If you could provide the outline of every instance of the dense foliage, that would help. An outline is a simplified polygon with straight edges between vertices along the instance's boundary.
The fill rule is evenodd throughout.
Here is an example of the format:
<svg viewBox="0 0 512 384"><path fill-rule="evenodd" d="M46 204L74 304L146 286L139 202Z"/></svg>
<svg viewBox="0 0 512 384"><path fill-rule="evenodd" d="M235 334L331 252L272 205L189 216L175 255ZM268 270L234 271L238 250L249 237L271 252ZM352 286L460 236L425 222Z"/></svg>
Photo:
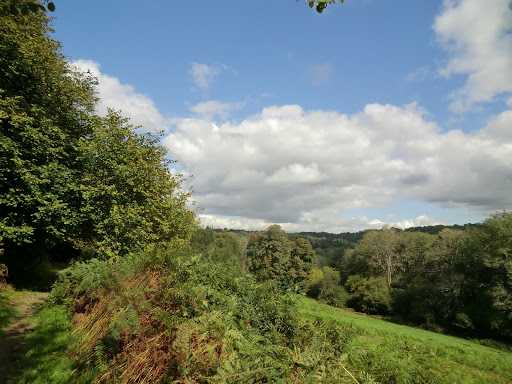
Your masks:
<svg viewBox="0 0 512 384"><path fill-rule="evenodd" d="M54 304L65 304L78 323L76 333L80 339L75 351L79 368L75 381L80 382L80 375L89 375L94 371L97 382L249 383L278 382L309 383L318 379L329 382L349 382L353 380L344 371L343 354L352 336L350 327L299 316L295 293L284 292L272 281L257 283L251 275L243 274L237 262L238 254L226 250L222 234L210 253L198 253L192 250L160 250L150 254L123 258L114 264L94 259L86 263L77 263L62 277L52 293Z"/></svg>
<svg viewBox="0 0 512 384"><path fill-rule="evenodd" d="M159 243L187 240L195 225L195 212L189 208L190 191L181 189L182 176L169 173L166 151L159 143L159 136L154 134L141 134L117 113L112 111L104 119L95 115L95 79L88 74L77 72L70 67L60 52L60 44L52 39L49 19L41 12L32 13L20 14L0 13L0 255L0 262L10 266L23 265L40 259L51 252L54 257L60 253L68 256L84 251L108 258L124 255L135 249L144 249Z"/></svg>
<svg viewBox="0 0 512 384"><path fill-rule="evenodd" d="M248 270L255 274L259 281L272 280L278 282L279 285L286 288L296 287L298 289L303 289L305 282L309 275L312 268L316 261L315 257L315 253L310 244L305 238L299 238L294 242L291 241L285 231L282 230L279 225L272 225L264 232L259 232L252 234L247 247L247 256Z"/></svg>
<svg viewBox="0 0 512 384"><path fill-rule="evenodd" d="M472 226L463 231L445 229L435 236L417 232L402 232L389 228L365 234L353 253L343 260L341 274L351 295L348 304L361 311L384 315L390 314L400 321L405 321L432 329L449 331L468 336L487 337L512 341L512 212L503 212L492 215L479 226Z"/></svg>
<svg viewBox="0 0 512 384"><path fill-rule="evenodd" d="M49 38L50 26L43 14L18 16L0 16L0 23L0 247L22 244L37 244L34 248L47 247L66 239L79 228L80 193L79 189L80 171L78 144L80 138L88 136L92 131L90 116L94 107L93 79L70 70L59 50L59 43Z"/></svg>

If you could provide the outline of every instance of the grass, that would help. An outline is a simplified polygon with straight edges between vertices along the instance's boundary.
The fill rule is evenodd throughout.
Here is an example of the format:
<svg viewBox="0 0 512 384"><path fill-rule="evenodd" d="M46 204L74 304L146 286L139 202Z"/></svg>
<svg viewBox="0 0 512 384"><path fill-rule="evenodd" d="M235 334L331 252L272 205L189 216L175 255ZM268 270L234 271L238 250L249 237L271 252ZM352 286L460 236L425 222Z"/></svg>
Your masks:
<svg viewBox="0 0 512 384"><path fill-rule="evenodd" d="M351 327L354 336L347 352L346 360L355 372L366 372L357 376L360 382L369 382L373 380L385 383L512 383L512 353L488 347L469 340L439 334L415 328L395 324L344 309L334 308L311 299L300 298L300 306L302 314L336 322Z"/></svg>
<svg viewBox="0 0 512 384"><path fill-rule="evenodd" d="M19 353L21 358L17 364L16 371L19 373L15 383L26 384L69 383L78 381L73 378L74 361L69 355L69 349L73 342L71 334L71 325L68 319L67 310L61 306L43 306L34 313L29 320L33 331L25 334ZM22 300L25 297L35 293L32 291L18 291L6 285L0 288L0 334L5 329L18 313L19 308L10 303Z"/></svg>
<svg viewBox="0 0 512 384"><path fill-rule="evenodd" d="M16 307L10 304L13 301L17 299L19 295L11 286L5 285L0 285L0 332L2 332L16 315L18 311Z"/></svg>
<svg viewBox="0 0 512 384"><path fill-rule="evenodd" d="M74 360L68 355L69 348L73 341L71 334L71 325L68 319L67 312L63 307L57 306L48 307L44 306L35 313L31 320L31 324L34 330L25 336L24 343L21 354L22 358L19 364L18 372L22 372L17 382L21 384L23 383L40 384L52 383L56 384L74 382L78 381L72 380L73 374Z"/></svg>

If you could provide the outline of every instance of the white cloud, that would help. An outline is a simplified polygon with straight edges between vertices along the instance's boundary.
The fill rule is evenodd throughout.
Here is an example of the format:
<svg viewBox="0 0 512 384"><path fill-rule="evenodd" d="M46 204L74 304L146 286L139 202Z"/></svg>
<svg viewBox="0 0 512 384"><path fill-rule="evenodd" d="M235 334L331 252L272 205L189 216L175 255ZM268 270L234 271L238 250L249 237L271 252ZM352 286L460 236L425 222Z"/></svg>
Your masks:
<svg viewBox="0 0 512 384"><path fill-rule="evenodd" d="M429 226L431 225L442 224L437 220L429 217L425 215L421 215L413 219L408 219L398 222L391 221L383 222L379 220L372 220L367 224L381 228L385 225L387 225L395 228L404 229L415 227L424 226Z"/></svg>
<svg viewBox="0 0 512 384"><path fill-rule="evenodd" d="M215 78L228 68L225 66L209 66L204 64L193 62L189 71L193 81L196 86L203 91L208 90Z"/></svg>
<svg viewBox="0 0 512 384"><path fill-rule="evenodd" d="M510 31L512 27L512 11L510 7L510 0L494 0L490 1L474 0L444 0L442 12L436 17L433 27L439 42L447 51L449 55L448 61L440 70L441 76L464 75L468 76L464 86L451 94L451 100L450 109L456 113L467 112L478 103L492 101L496 95L512 92L512 35Z"/></svg>
<svg viewBox="0 0 512 384"><path fill-rule="evenodd" d="M314 66L313 71L313 83L316 85L321 85L327 83L331 76L334 70L333 64L329 63L323 63L325 64L321 64Z"/></svg>
<svg viewBox="0 0 512 384"><path fill-rule="evenodd" d="M176 130L163 141L185 171L195 175L193 183L198 204L206 209L203 216L211 224L215 217L238 222L239 226L266 226L270 223L280 223L287 229L340 231L384 223L364 218L351 219L343 216L346 210L385 206L400 194L412 199L448 206L463 207L484 213L512 207L512 138L510 131L512 124L512 111L506 111L489 119L484 129L469 134L456 130L444 132L434 123L426 120L426 113L414 103L401 107L389 105L369 104L360 113L349 115L326 111L305 111L298 105L275 106L264 108L260 114L248 118L239 123L229 122L217 125L203 119L184 119L176 122ZM388 224L402 227L436 223L436 219L422 216Z"/></svg>
<svg viewBox="0 0 512 384"><path fill-rule="evenodd" d="M198 216L202 226L209 226L215 228L226 228L248 230L264 230L273 224L279 224L286 232L355 232L369 228L380 229L385 225L403 229L420 226L436 225L440 222L427 216L423 215L416 218L399 222L372 220L365 216L361 216L356 218L350 217L334 217L326 211L324 215L319 215L303 214L297 222L291 223L287 222L281 223L272 222L261 219L254 219L238 217L231 217L203 214Z"/></svg>
<svg viewBox="0 0 512 384"><path fill-rule="evenodd" d="M98 80L98 84L97 88L99 99L97 106L97 113L103 116L107 114L107 108L118 110L122 110L123 116L130 118L132 125L141 125L143 129L147 131L158 130L166 130L168 124L165 119L159 112L151 99L147 96L137 92L133 86L127 84L123 84L116 78L102 73L100 69L100 64L89 60L75 60L69 64L81 71L90 71Z"/></svg>
<svg viewBox="0 0 512 384"><path fill-rule="evenodd" d="M190 110L205 119L210 120L218 117L222 119L226 119L230 116L231 112L241 109L247 104L243 102L223 103L219 101L211 100L212 101L203 102L191 107Z"/></svg>

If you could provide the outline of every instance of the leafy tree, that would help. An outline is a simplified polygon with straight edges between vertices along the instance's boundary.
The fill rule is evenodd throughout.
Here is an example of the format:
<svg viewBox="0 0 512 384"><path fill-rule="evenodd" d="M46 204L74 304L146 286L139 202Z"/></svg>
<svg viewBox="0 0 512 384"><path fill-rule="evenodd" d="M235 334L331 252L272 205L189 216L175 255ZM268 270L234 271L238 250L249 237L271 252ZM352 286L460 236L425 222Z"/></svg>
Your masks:
<svg viewBox="0 0 512 384"><path fill-rule="evenodd" d="M11 15L26 15L30 13L36 14L37 13L45 13L47 10L51 12L55 12L55 4L51 0L34 1L10 0L0 7L0 14Z"/></svg>
<svg viewBox="0 0 512 384"><path fill-rule="evenodd" d="M383 230L377 231L372 231L365 234L356 249L356 252L362 254L370 266L377 270L380 270L385 277L389 289L394 282L396 272L401 268L403 263L402 252L403 245L400 238L399 234L395 228L384 228Z"/></svg>
<svg viewBox="0 0 512 384"><path fill-rule="evenodd" d="M465 237L465 233L462 231L445 229L437 237L427 255L427 265L424 273L430 277L432 284L431 294L435 294L438 310L448 317L455 312L462 310L464 289L466 284L466 278L465 273L468 266L463 249Z"/></svg>
<svg viewBox="0 0 512 384"><path fill-rule="evenodd" d="M300 284L305 281L308 277L312 269L316 262L315 252L312 247L308 240L302 238L298 238L291 252L290 263L290 269L288 273L291 280L296 284Z"/></svg>
<svg viewBox="0 0 512 384"><path fill-rule="evenodd" d="M199 228L192 234L190 242L193 249L199 252L204 254L208 254L212 252L215 246L216 234L210 226L205 228Z"/></svg>
<svg viewBox="0 0 512 384"><path fill-rule="evenodd" d="M512 212L503 211L492 215L484 221L479 229L470 232L473 241L475 252L478 256L479 270L478 280L480 287L478 294L482 295L488 318L488 327L495 334L512 340Z"/></svg>
<svg viewBox="0 0 512 384"><path fill-rule="evenodd" d="M322 13L325 8L330 4L335 4L336 0L308 0L306 1L310 8L316 7L315 8L318 13ZM344 0L343 0L337 0L343 4Z"/></svg>
<svg viewBox="0 0 512 384"><path fill-rule="evenodd" d="M178 174L171 174L169 170L170 160L166 159L167 150L159 144L159 135L148 133L142 134L136 133L135 128L116 112L109 110L107 117L99 119L91 136L81 140L80 145L84 162L87 166L80 186L84 199L82 211L84 221L82 239L91 239L95 248L105 256L112 257L123 255L135 249L143 249L152 244L169 244L173 241L184 241L189 238L195 225L195 211L189 209L188 205L191 192L181 189L182 176Z"/></svg>
<svg viewBox="0 0 512 384"><path fill-rule="evenodd" d="M283 231L279 225L273 225L268 227L265 232L259 232L252 234L248 244L248 267L249 271L255 273L259 280L276 280L283 281L290 266L290 254L293 244L289 239L285 231Z"/></svg>
<svg viewBox="0 0 512 384"><path fill-rule="evenodd" d="M315 254L309 242L304 239L297 239L295 244L289 239L285 231L283 231L279 225L273 225L268 227L266 231L254 233L250 238L247 249L247 256L248 270L256 275L259 280L276 280L281 286L288 287L295 285L300 286L307 278L314 264L314 258Z"/></svg>
<svg viewBox="0 0 512 384"><path fill-rule="evenodd" d="M333 268L325 266L321 268L313 268L308 278L306 285L306 292L310 297L321 300L326 301L328 304L338 306L344 305L347 299L347 294L344 288L340 284L340 273Z"/></svg>
<svg viewBox="0 0 512 384"><path fill-rule="evenodd" d="M60 51L60 44L49 37L50 28L49 21L42 13L22 15L0 15L0 248L5 248L5 258L14 259L26 254L33 258L57 244L69 242L81 225L80 215L81 193L79 186L82 164L78 161L79 153L78 145L80 138L90 135L92 131L90 116L94 108L94 79L69 69Z"/></svg>
<svg viewBox="0 0 512 384"><path fill-rule="evenodd" d="M106 118L94 117L96 80L88 74L83 74L70 69L60 50L60 44L49 36L51 29L48 18L41 12L20 15L0 13L0 253L5 259L24 264L59 248L69 253L71 247L81 250L89 246L106 257L124 255L134 249L185 241L195 226L195 212L189 208L190 191L181 189L182 176L170 173L165 148L158 144L160 136L152 134L138 134L132 126L116 112L110 111Z"/></svg>
<svg viewBox="0 0 512 384"><path fill-rule="evenodd" d="M233 263L239 266L240 270L245 273L246 266L246 262L243 251L241 242L239 238L236 234L230 232L224 231L225 232L216 233L215 242L216 253L219 260L225 260Z"/></svg>

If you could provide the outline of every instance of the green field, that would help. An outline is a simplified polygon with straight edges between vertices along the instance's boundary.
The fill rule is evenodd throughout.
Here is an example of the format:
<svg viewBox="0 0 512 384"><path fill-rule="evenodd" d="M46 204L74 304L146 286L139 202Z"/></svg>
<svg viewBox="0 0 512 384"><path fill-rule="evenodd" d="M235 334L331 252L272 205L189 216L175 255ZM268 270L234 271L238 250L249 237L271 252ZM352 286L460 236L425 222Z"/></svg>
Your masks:
<svg viewBox="0 0 512 384"><path fill-rule="evenodd" d="M300 298L301 311L303 315L334 321L347 327L352 336L346 355L347 367L360 382L405 383L512 383L512 352L491 348L472 341L440 334L406 326L399 325L347 310L329 306L307 298Z"/></svg>

